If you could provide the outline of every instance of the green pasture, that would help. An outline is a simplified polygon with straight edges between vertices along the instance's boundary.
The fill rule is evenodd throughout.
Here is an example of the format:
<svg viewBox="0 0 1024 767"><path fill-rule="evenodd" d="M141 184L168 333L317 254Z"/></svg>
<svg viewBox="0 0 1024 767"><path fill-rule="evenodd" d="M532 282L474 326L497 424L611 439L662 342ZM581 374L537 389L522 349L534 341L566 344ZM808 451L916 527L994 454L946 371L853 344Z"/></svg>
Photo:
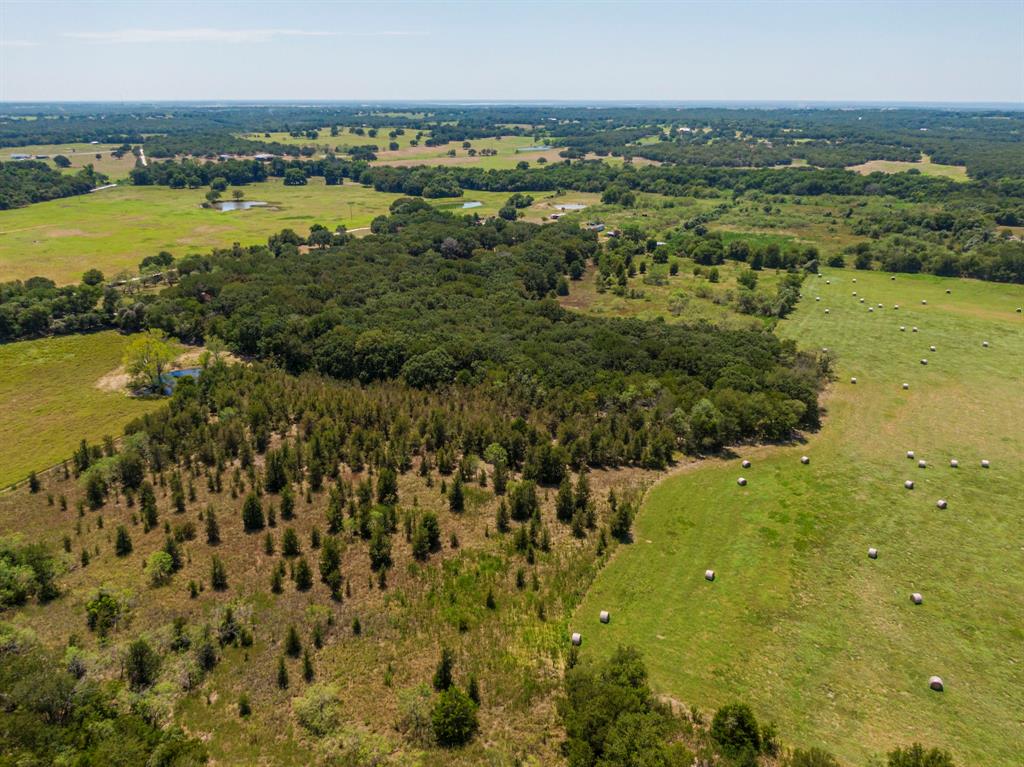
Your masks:
<svg viewBox="0 0 1024 767"><path fill-rule="evenodd" d="M263 241L270 235L287 227L305 235L313 224L319 223L332 228L340 224L357 231L367 228L376 216L387 213L390 203L401 195L378 192L354 183L328 187L320 178L312 178L306 186L284 186L280 179L240 187L247 199L268 202L268 207L226 212L201 207L206 189L178 190L165 187L119 187L0 212L0 282L42 275L61 283L76 282L87 269L97 267L109 277L123 270L134 270L143 257L165 250L179 257L237 243L248 245ZM469 192L460 201L481 201L484 205L465 212L493 216L508 198L508 193Z"/></svg>
<svg viewBox="0 0 1024 767"><path fill-rule="evenodd" d="M732 457L682 466L651 490L635 524L634 542L621 548L588 593L572 625L584 634L583 653L607 654L620 642L642 648L656 690L680 701L709 709L733 700L747 700L761 718L776 721L788 744L826 747L852 766L914 740L951 750L959 764L1017 765L1024 748L1021 713L1024 709L1024 547L1024 471L1024 320L1014 310L1024 303L1022 287L931 277L829 269L823 278L808 278L800 307L777 331L810 351L827 347L836 360L836 379L824 396L824 427L801 444L736 449ZM945 692L929 690L930 675L943 677ZM609 626L597 622L599 610L613 614ZM922 592L924 604L912 605L910 593ZM714 583L704 580L705 569L716 570ZM878 548L878 560L868 559L867 548Z"/></svg>
<svg viewBox="0 0 1024 767"><path fill-rule="evenodd" d="M119 368L128 337L111 331L92 334L56 337L0 345L0 444L0 487L22 480L33 470L41 470L69 457L83 437L94 443L106 435L118 436L126 422L159 405L157 400L130 399L124 392L97 387L98 380Z"/></svg>

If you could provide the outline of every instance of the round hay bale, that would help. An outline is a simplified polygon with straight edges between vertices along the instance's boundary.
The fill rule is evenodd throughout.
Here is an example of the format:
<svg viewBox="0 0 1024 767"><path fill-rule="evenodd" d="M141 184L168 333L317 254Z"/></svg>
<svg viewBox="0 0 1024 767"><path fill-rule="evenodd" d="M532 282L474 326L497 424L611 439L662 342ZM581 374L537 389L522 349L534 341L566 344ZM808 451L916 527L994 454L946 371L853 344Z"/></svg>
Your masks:
<svg viewBox="0 0 1024 767"><path fill-rule="evenodd" d="M827 347L822 347L822 353L827 353L829 352L829 348Z"/></svg>
<svg viewBox="0 0 1024 767"><path fill-rule="evenodd" d="M830 313L830 311L829 309L825 309L825 312L824 312L826 315Z"/></svg>
<svg viewBox="0 0 1024 767"><path fill-rule="evenodd" d="M814 299L819 302L820 302L821 299L820 296L818 296Z"/></svg>
<svg viewBox="0 0 1024 767"><path fill-rule="evenodd" d="M929 679L929 686L931 690L941 692L944 690L944 686L942 678L938 676L931 676Z"/></svg>
<svg viewBox="0 0 1024 767"><path fill-rule="evenodd" d="M919 593L915 592L911 594L911 601L916 605L921 605L923 602L923 596Z"/></svg>
<svg viewBox="0 0 1024 767"><path fill-rule="evenodd" d="M826 284L829 285L831 284L830 280L826 280Z"/></svg>
<svg viewBox="0 0 1024 767"><path fill-rule="evenodd" d="M871 312L875 311L874 310L874 307L868 307L868 311Z"/></svg>
<svg viewBox="0 0 1024 767"><path fill-rule="evenodd" d="M901 332L905 332L906 328L906 327L901 325L899 328L899 329Z"/></svg>
<svg viewBox="0 0 1024 767"><path fill-rule="evenodd" d="M912 332L917 333L918 331L917 325L912 327Z"/></svg>
<svg viewBox="0 0 1024 767"><path fill-rule="evenodd" d="M922 459L918 461L918 467L923 469L927 467L926 461Z"/></svg>
<svg viewBox="0 0 1024 767"><path fill-rule="evenodd" d="M928 361L926 358L922 358L920 361L920 364L925 365L929 364L928 363Z"/></svg>
<svg viewBox="0 0 1024 767"><path fill-rule="evenodd" d="M737 484L740 486L744 486L748 483L747 482L746 478L740 476L737 480Z"/></svg>
<svg viewBox="0 0 1024 767"><path fill-rule="evenodd" d="M902 385L902 389L904 390L908 390L909 388L909 383L904 382Z"/></svg>
<svg viewBox="0 0 1024 767"><path fill-rule="evenodd" d="M854 278L852 279L852 283L856 283L858 279Z"/></svg>
<svg viewBox="0 0 1024 767"><path fill-rule="evenodd" d="M914 488L914 481L912 480L906 480L904 483L904 487L909 490L915 489Z"/></svg>
<svg viewBox="0 0 1024 767"><path fill-rule="evenodd" d="M608 624L610 621L610 613L607 611L600 611L599 615L599 619L602 624Z"/></svg>
<svg viewBox="0 0 1024 767"><path fill-rule="evenodd" d="M951 290L950 289L946 289L945 293L948 295L949 294L951 294Z"/></svg>
<svg viewBox="0 0 1024 767"><path fill-rule="evenodd" d="M982 345L984 348L988 348L989 347L989 343L988 341L984 341L983 340Z"/></svg>
<svg viewBox="0 0 1024 767"><path fill-rule="evenodd" d="M921 301L922 305L927 305L927 301L925 300L923 300Z"/></svg>
<svg viewBox="0 0 1024 767"><path fill-rule="evenodd" d="M981 463L981 467L986 469L990 468L990 462L987 460L982 459Z"/></svg>
<svg viewBox="0 0 1024 767"><path fill-rule="evenodd" d="M715 580L715 574L714 570L709 569L705 571L704 576L706 580L710 582Z"/></svg>
<svg viewBox="0 0 1024 767"><path fill-rule="evenodd" d="M891 276L891 281L895 281L896 279L896 277L895 276Z"/></svg>
<svg viewBox="0 0 1024 767"><path fill-rule="evenodd" d="M1024 307L1017 307L1016 312L1016 313L1020 313L1024 312Z"/></svg>
<svg viewBox="0 0 1024 767"><path fill-rule="evenodd" d="M882 303L878 303L877 306L879 308L884 308Z"/></svg>
<svg viewBox="0 0 1024 767"><path fill-rule="evenodd" d="M930 345L929 349L931 352L935 352L936 351L936 347L934 345Z"/></svg>
<svg viewBox="0 0 1024 767"><path fill-rule="evenodd" d="M865 299L864 298L860 298L859 303L864 303L865 301Z"/></svg>
<svg viewBox="0 0 1024 767"><path fill-rule="evenodd" d="M581 633L575 632L571 634L571 642L573 646L580 646L582 643L582 638Z"/></svg>
<svg viewBox="0 0 1024 767"><path fill-rule="evenodd" d="M809 456L805 455L801 457L801 463L805 465L809 464L810 460Z"/></svg>
<svg viewBox="0 0 1024 767"><path fill-rule="evenodd" d="M741 464L743 468L750 468L751 464L752 463L748 460L743 460Z"/></svg>
<svg viewBox="0 0 1024 767"><path fill-rule="evenodd" d="M944 499L939 499L936 504L938 509L946 509L948 505L947 501Z"/></svg>
<svg viewBox="0 0 1024 767"><path fill-rule="evenodd" d="M878 550L871 546L868 550L868 557L871 559L877 559L878 555Z"/></svg>
<svg viewBox="0 0 1024 767"><path fill-rule="evenodd" d="M852 294L852 296L856 297L857 295L857 291L853 291Z"/></svg>
<svg viewBox="0 0 1024 767"><path fill-rule="evenodd" d="M852 384L856 384L857 382L857 378L855 377L851 377L850 382Z"/></svg>
<svg viewBox="0 0 1024 767"><path fill-rule="evenodd" d="M958 468L958 460L956 459L951 459L950 462L950 466L953 468Z"/></svg>
<svg viewBox="0 0 1024 767"><path fill-rule="evenodd" d="M895 309L893 310L897 310L899 309L899 305L898 304L894 304L893 308Z"/></svg>

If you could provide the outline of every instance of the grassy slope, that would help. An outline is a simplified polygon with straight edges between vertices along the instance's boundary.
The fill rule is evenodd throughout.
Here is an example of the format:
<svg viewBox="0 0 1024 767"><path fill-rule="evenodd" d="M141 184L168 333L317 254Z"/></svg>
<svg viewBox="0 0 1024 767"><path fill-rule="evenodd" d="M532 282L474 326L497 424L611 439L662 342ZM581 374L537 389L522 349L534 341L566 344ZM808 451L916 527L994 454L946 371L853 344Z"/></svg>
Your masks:
<svg viewBox="0 0 1024 767"><path fill-rule="evenodd" d="M1009 766L1024 752L1018 712L1024 709L1022 552L1021 425L1024 421L1021 381L1024 349L1016 307L1024 303L1021 288L935 278L831 271L831 286L822 279L807 283L805 301L779 331L809 349L828 345L838 356L838 380L826 399L829 412L825 427L805 445L739 451L755 465L741 471L739 457L683 471L653 488L637 521L635 544L619 551L591 589L576 616L590 652L607 653L619 642L635 643L644 651L656 689L688 702L711 707L739 698L751 702L760 715L778 722L787 741L828 747L852 764L862 764L866 756L915 739L949 748L961 763ZM854 290L887 308L870 312L850 294ZM927 689L931 674L943 676L947 689L941 696ZM612 625L599 628L595 615L600 608L613 611ZM909 448L930 462L924 471L903 456ZM915 608L908 599L911 591L922 591L926 603ZM707 567L719 574L713 585L702 578ZM881 549L877 562L866 558L869 545ZM918 483L913 492L902 489L907 477ZM948 498L949 510L936 510L938 498ZM746 489L735 485L740 473L750 480ZM813 458L809 467L798 462L804 452ZM983 457L993 461L987 472L978 466ZM952 457L960 459L960 470L948 468Z"/></svg>
<svg viewBox="0 0 1024 767"><path fill-rule="evenodd" d="M39 470L67 458L83 437L95 442L105 435L118 435L124 423L156 406L156 402L131 399L120 393L104 391L95 386L96 381L119 366L127 338L112 331L93 334L43 339L0 345L0 403L0 487L23 478L32 470Z"/></svg>
<svg viewBox="0 0 1024 767"><path fill-rule="evenodd" d="M0 212L0 282L42 274L63 283L77 281L86 269L97 266L109 276L123 269L134 269L143 257L166 249L178 257L240 242L245 245L265 241L267 236L289 226L304 235L315 222L333 227L341 223L351 229L368 227L373 218L385 212L398 195L381 193L357 184L326 186L321 179L311 179L307 186L287 187L278 179L243 187L247 199L270 202L272 208L225 212L200 208L205 190L175 190L164 187L122 187ZM492 216L508 197L507 193L467 192L463 200L480 200L484 205L469 212Z"/></svg>

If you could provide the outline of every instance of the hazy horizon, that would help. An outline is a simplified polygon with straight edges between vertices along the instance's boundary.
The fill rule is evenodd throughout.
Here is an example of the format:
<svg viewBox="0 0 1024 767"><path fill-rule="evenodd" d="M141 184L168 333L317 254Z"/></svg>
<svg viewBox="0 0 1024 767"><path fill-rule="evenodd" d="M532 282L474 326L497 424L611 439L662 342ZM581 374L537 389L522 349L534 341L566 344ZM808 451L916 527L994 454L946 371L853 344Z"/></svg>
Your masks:
<svg viewBox="0 0 1024 767"><path fill-rule="evenodd" d="M616 3L399 2L365 3L322 2L201 4L197 2L31 2L4 0L0 5L0 102L232 102L513 103L576 102L678 103L963 104L1024 104L1024 3L1013 0L884 3L874 2L658 2Z"/></svg>

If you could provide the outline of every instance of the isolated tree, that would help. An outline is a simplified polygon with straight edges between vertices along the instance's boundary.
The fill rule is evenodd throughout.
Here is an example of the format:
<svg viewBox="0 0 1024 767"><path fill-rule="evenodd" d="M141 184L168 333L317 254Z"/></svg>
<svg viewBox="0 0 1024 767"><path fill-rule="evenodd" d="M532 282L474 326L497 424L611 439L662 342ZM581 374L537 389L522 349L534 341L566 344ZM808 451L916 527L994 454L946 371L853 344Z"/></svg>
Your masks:
<svg viewBox="0 0 1024 767"><path fill-rule="evenodd" d="M70 167L72 163L71 163L70 159L63 155L59 154L53 157L53 161L58 168L66 168Z"/></svg>
<svg viewBox="0 0 1024 767"><path fill-rule="evenodd" d="M294 658L298 657L302 650L301 641L297 630L294 624L290 624L288 629L285 642L285 651L288 656Z"/></svg>
<svg viewBox="0 0 1024 767"><path fill-rule="evenodd" d="M145 640L140 638L130 644L124 662L124 674L131 688L136 691L149 687L156 679L160 665L160 657L149 645Z"/></svg>
<svg viewBox="0 0 1024 767"><path fill-rule="evenodd" d="M213 506L208 506L205 517L206 535L208 545L215 545L219 544L221 540L220 536L219 527Z"/></svg>
<svg viewBox="0 0 1024 767"><path fill-rule="evenodd" d="M176 351L162 331L151 330L132 337L125 350L123 357L123 363L134 385L142 387L151 387L157 390L161 389L161 378L176 357Z"/></svg>
<svg viewBox="0 0 1024 767"><path fill-rule="evenodd" d="M100 285L104 280L104 274L99 270L94 268L88 270L83 274L82 283L86 285L93 286Z"/></svg>
<svg viewBox="0 0 1024 767"><path fill-rule="evenodd" d="M214 590L221 591L228 589L228 583L226 569L219 557L213 556L211 563L211 585Z"/></svg>
<svg viewBox="0 0 1024 767"><path fill-rule="evenodd" d="M444 646L433 677L432 683L435 690L440 692L449 689L453 684L454 653L448 648Z"/></svg>
<svg viewBox="0 0 1024 767"><path fill-rule="evenodd" d="M265 521L261 503L258 497L255 493L249 493L243 505L242 515L243 519L243 527L246 532L254 532L263 529L265 525Z"/></svg>
<svg viewBox="0 0 1024 767"><path fill-rule="evenodd" d="M120 525L116 529L115 546L115 554L119 557L124 557L131 553L133 548L132 542L126 526Z"/></svg>
<svg viewBox="0 0 1024 767"><path fill-rule="evenodd" d="M436 702L432 715L432 720L435 737L439 745L446 747L460 746L470 741L479 728L476 712L477 707L467 694L457 687L453 686L443 691Z"/></svg>

